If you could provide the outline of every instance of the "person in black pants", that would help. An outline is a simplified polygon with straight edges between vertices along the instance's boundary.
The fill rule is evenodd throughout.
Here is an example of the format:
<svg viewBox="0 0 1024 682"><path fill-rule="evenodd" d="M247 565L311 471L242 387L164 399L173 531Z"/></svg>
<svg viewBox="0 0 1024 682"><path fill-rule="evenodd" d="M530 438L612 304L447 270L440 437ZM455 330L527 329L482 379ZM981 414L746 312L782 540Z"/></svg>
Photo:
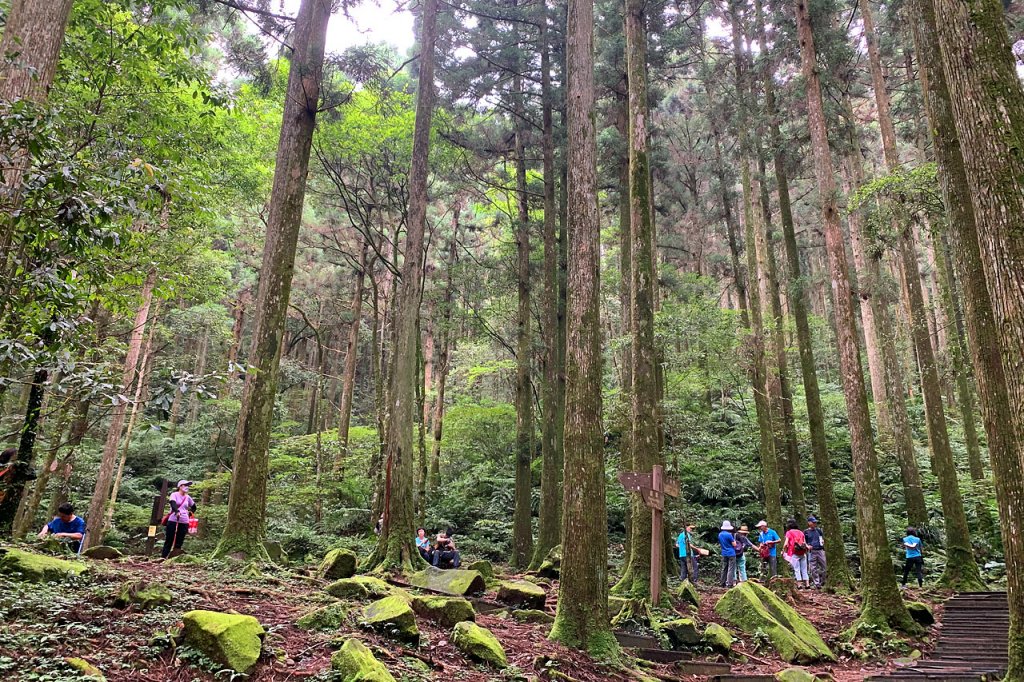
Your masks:
<svg viewBox="0 0 1024 682"><path fill-rule="evenodd" d="M190 496L188 492L192 482L187 480L178 481L177 490L168 497L168 503L172 511L168 514L165 529L165 540L161 555L164 559L168 558L172 551L179 554L183 545L184 539L188 531L190 519L196 508L196 503Z"/></svg>
<svg viewBox="0 0 1024 682"><path fill-rule="evenodd" d="M917 578L920 587L923 587L923 571L924 565L922 551L922 542L915 528L909 526L906 530L906 535L902 541L903 547L905 551L905 560L902 583L905 587L909 574L913 570Z"/></svg>

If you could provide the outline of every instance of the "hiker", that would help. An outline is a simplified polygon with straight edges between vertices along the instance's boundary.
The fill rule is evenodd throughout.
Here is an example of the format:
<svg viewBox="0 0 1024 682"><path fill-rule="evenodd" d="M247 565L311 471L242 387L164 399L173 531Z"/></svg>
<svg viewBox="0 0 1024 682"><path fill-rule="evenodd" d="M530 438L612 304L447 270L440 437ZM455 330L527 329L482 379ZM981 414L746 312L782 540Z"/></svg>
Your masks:
<svg viewBox="0 0 1024 682"><path fill-rule="evenodd" d="M171 510L165 518L165 540L161 555L166 560L173 550L176 555L181 553L182 546L189 527L189 523L196 508L196 504L189 494L189 488L193 483L188 480L179 480L175 491L168 496L168 503Z"/></svg>
<svg viewBox="0 0 1024 682"><path fill-rule="evenodd" d="M422 558L429 563L432 563L432 553L430 540L426 536L424 528L418 528L417 532L417 536L415 540L416 546Z"/></svg>
<svg viewBox="0 0 1024 682"><path fill-rule="evenodd" d="M692 534L695 527L692 523L685 526L684 531L679 534L674 544L678 548L679 578L680 582L688 579L693 583L697 583L698 575L697 556L699 548L693 545L693 538Z"/></svg>
<svg viewBox="0 0 1024 682"><path fill-rule="evenodd" d="M754 548L754 545L749 538L749 529L745 524L741 524L740 528L735 535L736 549L736 582L745 582L748 578L746 568L746 550Z"/></svg>
<svg viewBox="0 0 1024 682"><path fill-rule="evenodd" d="M821 529L817 527L818 519L812 515L807 520L808 527L804 531L805 540L809 550L808 555L808 568L810 577L816 589L822 588L826 581L827 565L824 547L824 537Z"/></svg>
<svg viewBox="0 0 1024 682"><path fill-rule="evenodd" d="M777 544L781 543L781 538L775 530L769 528L766 520L762 520L756 525L759 531L758 540L758 547L759 557L761 561L761 574L764 575L766 565L768 566L769 572L769 577L778 577L777 554Z"/></svg>
<svg viewBox="0 0 1024 682"><path fill-rule="evenodd" d="M807 554L808 548L804 534L799 528L795 519L788 519L786 526L786 531L783 548L785 557L793 570L795 579L799 588L801 581L806 589L810 587L807 569L808 558Z"/></svg>
<svg viewBox="0 0 1024 682"><path fill-rule="evenodd" d="M454 543L447 533L441 532L437 537L433 552L433 557L432 562L435 567L442 568L448 567L453 568L459 568L460 564L460 556Z"/></svg>
<svg viewBox="0 0 1024 682"><path fill-rule="evenodd" d="M913 527L906 528L906 535L902 541L903 547L905 551L905 564L904 564L902 585L906 586L910 570L914 570L920 587L923 587L923 571L924 565L922 551L922 540L917 535L917 530Z"/></svg>
<svg viewBox="0 0 1024 682"><path fill-rule="evenodd" d="M382 513L376 523L374 527L374 531L375 535L380 535L382 531L384 522L384 514Z"/></svg>
<svg viewBox="0 0 1024 682"><path fill-rule="evenodd" d="M718 538L721 547L722 565L722 569L720 579L720 586L730 588L735 584L736 564L736 542L733 533L734 528L730 522L727 520L723 522Z"/></svg>
<svg viewBox="0 0 1024 682"><path fill-rule="evenodd" d="M67 542L72 552L77 553L79 549L86 530L85 520L74 514L73 506L69 503L65 502L58 507L58 515L41 529L38 535L40 541L50 536L58 540Z"/></svg>

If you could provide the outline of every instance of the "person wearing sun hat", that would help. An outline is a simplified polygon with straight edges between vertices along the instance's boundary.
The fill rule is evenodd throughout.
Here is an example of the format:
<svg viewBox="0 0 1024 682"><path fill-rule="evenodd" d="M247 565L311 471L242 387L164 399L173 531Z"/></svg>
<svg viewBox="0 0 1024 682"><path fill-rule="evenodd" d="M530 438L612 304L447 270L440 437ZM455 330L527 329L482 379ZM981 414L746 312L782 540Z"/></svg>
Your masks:
<svg viewBox="0 0 1024 682"><path fill-rule="evenodd" d="M736 551L736 582L744 582L748 579L746 568L746 550L754 548L753 544L748 537L749 529L747 525L742 524L735 535Z"/></svg>
<svg viewBox="0 0 1024 682"><path fill-rule="evenodd" d="M178 481L175 492L168 496L168 503L171 510L167 517L165 525L165 540L161 555L164 559L168 558L172 551L177 554L181 552L184 540L188 530L190 519L196 508L196 504L188 491L193 481L183 479Z"/></svg>
<svg viewBox="0 0 1024 682"><path fill-rule="evenodd" d="M733 533L734 528L728 520L725 520L721 526L721 530L718 537L721 548L722 568L720 579L720 586L730 588L735 584L736 566L736 542Z"/></svg>
<svg viewBox="0 0 1024 682"><path fill-rule="evenodd" d="M781 542L781 538L775 530L769 528L766 520L761 520L757 525L759 533L758 538L758 549L761 562L761 576L765 577L766 564L769 572L767 577L774 577L778 576L777 556L777 545Z"/></svg>

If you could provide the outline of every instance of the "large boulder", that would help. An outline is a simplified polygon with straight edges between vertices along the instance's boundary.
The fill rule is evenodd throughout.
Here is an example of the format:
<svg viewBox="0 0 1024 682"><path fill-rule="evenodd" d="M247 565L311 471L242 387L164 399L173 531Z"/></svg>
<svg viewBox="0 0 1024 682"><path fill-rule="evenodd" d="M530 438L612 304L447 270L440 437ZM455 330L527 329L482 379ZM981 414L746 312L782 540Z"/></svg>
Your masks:
<svg viewBox="0 0 1024 682"><path fill-rule="evenodd" d="M467 599L456 597L427 596L423 597L415 597L412 601L411 605L415 613L436 622L444 628L450 628L460 622L475 620L475 611L472 604Z"/></svg>
<svg viewBox="0 0 1024 682"><path fill-rule="evenodd" d="M546 602L546 593L542 587L533 583L522 580L500 581L496 600L511 605L526 608L543 610Z"/></svg>
<svg viewBox="0 0 1024 682"><path fill-rule="evenodd" d="M246 615L200 610L186 612L182 617L184 624L182 633L185 643L200 651L213 661L239 673L248 673L255 667L260 655L265 631L256 618Z"/></svg>
<svg viewBox="0 0 1024 682"><path fill-rule="evenodd" d="M558 579L560 574L560 565L562 557L562 545L557 545L550 550L538 569L537 573L539 576L551 579Z"/></svg>
<svg viewBox="0 0 1024 682"><path fill-rule="evenodd" d="M922 602L917 601L905 603L908 612L914 621L923 626L929 626L935 623L934 615L930 607Z"/></svg>
<svg viewBox="0 0 1024 682"><path fill-rule="evenodd" d="M311 630L332 630L340 628L346 621L350 606L341 602L335 602L309 612L297 619L295 623L300 629Z"/></svg>
<svg viewBox="0 0 1024 682"><path fill-rule="evenodd" d="M715 607L715 612L751 636L759 631L765 633L781 658L788 662L810 663L822 660L835 660L835 657L812 624L765 587L751 581L746 581L730 589L720 598Z"/></svg>
<svg viewBox="0 0 1024 682"><path fill-rule="evenodd" d="M468 570L476 571L487 580L493 579L495 575L493 567L490 561L484 560L479 560L471 563L465 568Z"/></svg>
<svg viewBox="0 0 1024 682"><path fill-rule="evenodd" d="M392 595L369 604L362 612L361 624L365 627L374 630L397 640L414 644L419 642L419 632L416 622L415 616L409 601L400 595Z"/></svg>
<svg viewBox="0 0 1024 682"><path fill-rule="evenodd" d="M52 582L60 582L72 577L80 576L88 570L85 562L60 559L53 557L12 548L0 548L0 574L16 580L35 583Z"/></svg>
<svg viewBox="0 0 1024 682"><path fill-rule="evenodd" d="M698 608L700 604L700 597L694 585L688 579L681 582L681 584L676 588L675 595L677 598Z"/></svg>
<svg viewBox="0 0 1024 682"><path fill-rule="evenodd" d="M711 622L707 625L704 632L702 640L704 644L719 653L725 654L729 654L732 648L733 636L727 629L718 623Z"/></svg>
<svg viewBox="0 0 1024 682"><path fill-rule="evenodd" d="M100 669L86 660L81 658L69 657L64 659L67 664L73 669L79 673L81 677L92 682L106 682L106 678Z"/></svg>
<svg viewBox="0 0 1024 682"><path fill-rule="evenodd" d="M115 560L121 558L123 555L121 551L113 547L105 545L97 545L86 549L82 551L82 556L90 559L99 560Z"/></svg>
<svg viewBox="0 0 1024 682"><path fill-rule="evenodd" d="M452 644L469 657L475 660L491 664L502 669L507 666L507 658L504 650L497 638L488 630L468 621L457 623L453 630L451 638Z"/></svg>
<svg viewBox="0 0 1024 682"><path fill-rule="evenodd" d="M444 570L433 567L418 572L409 577L409 583L416 587L455 596L464 596L482 593L486 588L486 584L482 575L475 570L461 569Z"/></svg>
<svg viewBox="0 0 1024 682"><path fill-rule="evenodd" d="M698 628L697 622L692 618L681 618L657 624L657 630L665 635L672 650L678 651L694 647L702 642L702 636Z"/></svg>
<svg viewBox="0 0 1024 682"><path fill-rule="evenodd" d="M331 659L331 668L339 674L341 682L395 682L395 679L383 664L378 661L370 650L357 639L350 638L346 640L339 650L335 652Z"/></svg>
<svg viewBox="0 0 1024 682"><path fill-rule="evenodd" d="M358 559L355 553L346 549L333 549L326 554L318 569L318 573L319 577L329 580L336 580L352 577L355 573Z"/></svg>
<svg viewBox="0 0 1024 682"><path fill-rule="evenodd" d="M359 575L338 580L330 584L324 589L328 594L339 599L354 599L358 600L372 598L378 599L392 594L395 588L377 577Z"/></svg>
<svg viewBox="0 0 1024 682"><path fill-rule="evenodd" d="M173 593L165 586L159 583L151 583L144 580L132 580L125 583L115 592L113 600L115 607L122 609L135 606L142 610L148 610L155 607L170 605L173 600Z"/></svg>

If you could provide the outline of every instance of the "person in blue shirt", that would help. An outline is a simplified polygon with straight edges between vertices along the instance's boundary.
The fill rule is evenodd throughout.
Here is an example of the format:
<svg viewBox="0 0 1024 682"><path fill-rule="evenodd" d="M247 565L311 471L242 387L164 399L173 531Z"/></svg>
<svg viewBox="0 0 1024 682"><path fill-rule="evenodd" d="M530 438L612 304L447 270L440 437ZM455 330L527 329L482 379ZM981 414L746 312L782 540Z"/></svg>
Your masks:
<svg viewBox="0 0 1024 682"><path fill-rule="evenodd" d="M922 541L917 535L917 530L911 526L906 529L906 535L902 540L903 547L905 551L905 561L902 584L906 585L910 571L914 570L916 576L920 587L923 587L923 570Z"/></svg>
<svg viewBox="0 0 1024 682"><path fill-rule="evenodd" d="M688 524L683 531L677 537L675 544L678 550L679 576L680 581L689 580L695 584L698 579L697 551L699 549L693 545L693 532L696 527L692 524Z"/></svg>
<svg viewBox="0 0 1024 682"><path fill-rule="evenodd" d="M766 520L762 520L756 525L759 531L758 540L759 545L758 549L761 560L761 573L764 574L767 565L769 572L769 577L774 577L778 576L777 556L777 545L781 542L781 538L775 530L769 528Z"/></svg>
<svg viewBox="0 0 1024 682"><path fill-rule="evenodd" d="M422 558L429 563L433 563L432 551L431 546L431 541L426 537L425 528L418 528L417 532L417 536L415 540L416 546Z"/></svg>
<svg viewBox="0 0 1024 682"><path fill-rule="evenodd" d="M68 542L71 550L77 554L86 529L85 520L75 515L71 504L66 502L58 506L58 516L44 526L38 535L40 541L50 535L59 540Z"/></svg>
<svg viewBox="0 0 1024 682"><path fill-rule="evenodd" d="M733 533L734 528L730 522L727 520L723 522L718 538L721 547L722 565L722 570L720 578L720 586L730 588L735 584L736 566L736 542Z"/></svg>

